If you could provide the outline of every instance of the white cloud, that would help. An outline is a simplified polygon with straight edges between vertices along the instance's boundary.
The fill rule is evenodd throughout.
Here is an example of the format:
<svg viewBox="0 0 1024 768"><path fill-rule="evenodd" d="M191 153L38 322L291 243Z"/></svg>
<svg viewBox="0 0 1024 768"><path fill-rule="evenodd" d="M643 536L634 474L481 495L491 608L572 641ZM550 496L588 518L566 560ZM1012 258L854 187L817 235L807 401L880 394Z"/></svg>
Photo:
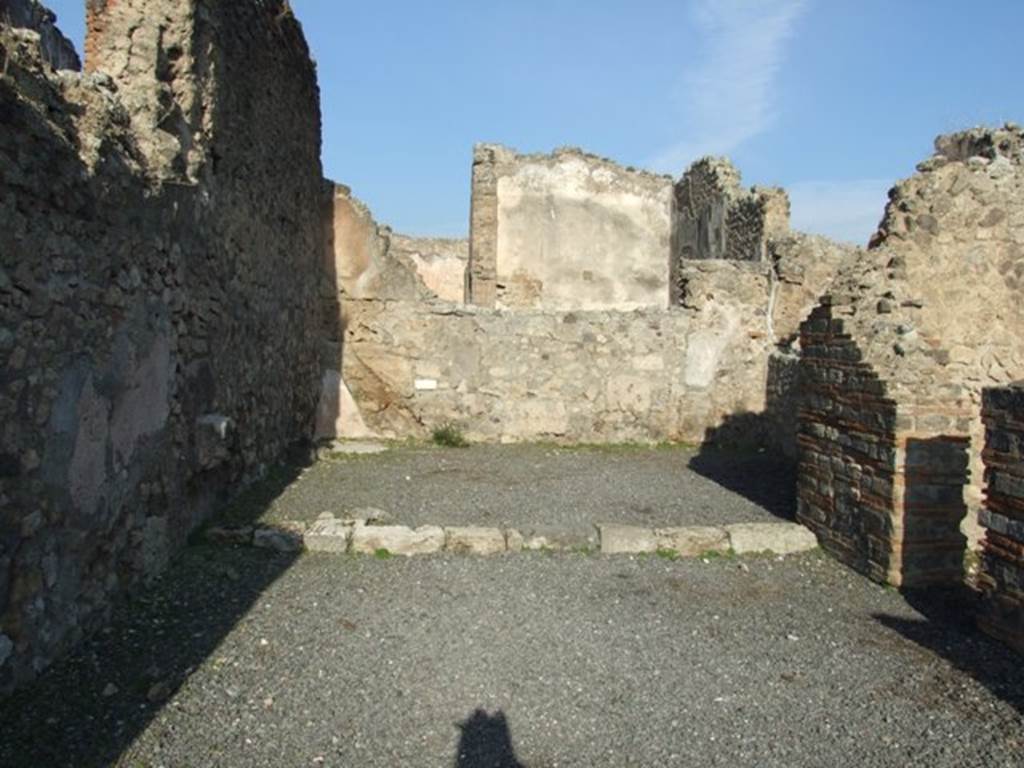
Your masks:
<svg viewBox="0 0 1024 768"><path fill-rule="evenodd" d="M792 184L787 187L791 203L791 222L794 229L812 233L825 235L834 239L865 245L881 220L887 200L887 192L894 183L893 179L860 179L844 181L805 181Z"/></svg>
<svg viewBox="0 0 1024 768"><path fill-rule="evenodd" d="M704 42L704 56L683 74L675 100L674 118L683 121L681 139L657 155L651 164L658 169L677 174L698 157L709 154L727 154L744 142L767 129L774 119L775 81L784 56L784 48L808 0L694 0L692 14L699 36Z"/></svg>

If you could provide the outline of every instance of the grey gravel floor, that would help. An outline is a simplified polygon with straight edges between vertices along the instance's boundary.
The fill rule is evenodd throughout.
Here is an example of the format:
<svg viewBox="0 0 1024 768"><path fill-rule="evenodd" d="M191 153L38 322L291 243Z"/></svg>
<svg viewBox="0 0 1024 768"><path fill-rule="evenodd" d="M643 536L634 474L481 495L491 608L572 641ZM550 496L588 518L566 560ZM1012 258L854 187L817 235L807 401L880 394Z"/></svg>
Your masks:
<svg viewBox="0 0 1024 768"><path fill-rule="evenodd" d="M548 445L476 445L461 449L432 446L400 446L382 454L324 460L310 467L273 498L257 495L256 504L239 503L232 513L235 517L311 520L326 510L339 515L357 507L375 507L387 511L396 523L411 524L510 526L526 530L539 525L578 530L603 522L667 526L769 521L792 517L794 481L790 470L770 457L761 455L731 456L703 453L680 447L607 447L561 448Z"/></svg>
<svg viewBox="0 0 1024 768"><path fill-rule="evenodd" d="M817 553L785 559L687 560L534 553L483 558L443 555L406 559L309 555L294 559L261 550L191 546L161 583L116 610L112 627L48 673L37 686L0 705L0 766L44 766L520 766L1024 766L1024 667L1017 656L972 631L952 594L904 595L878 587Z"/></svg>

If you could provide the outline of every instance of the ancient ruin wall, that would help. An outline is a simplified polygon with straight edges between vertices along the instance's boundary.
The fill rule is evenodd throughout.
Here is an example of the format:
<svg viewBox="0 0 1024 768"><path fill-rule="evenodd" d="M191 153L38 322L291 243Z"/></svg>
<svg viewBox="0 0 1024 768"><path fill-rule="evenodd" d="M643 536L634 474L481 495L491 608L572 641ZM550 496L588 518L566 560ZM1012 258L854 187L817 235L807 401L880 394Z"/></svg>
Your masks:
<svg viewBox="0 0 1024 768"><path fill-rule="evenodd" d="M468 300L484 307L562 309L609 309L662 308L667 305L671 196L670 178L626 168L574 149L561 149L550 155L520 155L503 146L478 144L474 152Z"/></svg>
<svg viewBox="0 0 1024 768"><path fill-rule="evenodd" d="M593 311L495 310L437 302L346 301L343 377L359 410L358 430L389 437L427 437L433 428L452 420L473 440L512 441L539 439L604 442L678 440L700 442L730 414L763 412L767 351L766 308L769 294L767 270L762 265L721 264L700 284L710 287L691 308L673 310ZM711 286L729 285L729 292L714 295Z"/></svg>
<svg viewBox="0 0 1024 768"><path fill-rule="evenodd" d="M981 628L1024 654L1024 382L1018 382L1010 386L988 389L984 391L982 416L986 429L986 439L983 453L986 486L984 508L980 515L980 522L985 528L981 573L978 580L986 598L979 622Z"/></svg>
<svg viewBox="0 0 1024 768"><path fill-rule="evenodd" d="M804 372L818 405L801 413L802 474L824 473L833 495L815 495L809 485L801 485L799 514L837 554L877 577L899 584L954 580L960 577L964 534L974 543L979 535L976 519L980 499L981 393L984 386L1005 383L1024 374L1024 343L1016 329L1024 327L1024 308L1019 300L1024 267L1024 184L1021 129L1011 125L999 130L977 129L937 139L935 156L921 164L917 175L895 186L874 246L845 267L811 322L804 325ZM892 450L885 458L893 489L881 495L878 523L871 522L870 503L846 512L837 499L858 499L863 478L875 473L868 457L848 445L850 431L874 432ZM853 364L874 376L889 408L888 418L848 412L843 405L861 406L866 402L858 387L863 375L850 376ZM860 541L846 548L832 540Z"/></svg>
<svg viewBox="0 0 1024 768"><path fill-rule="evenodd" d="M56 26L57 18L55 14L35 0L0 0L0 24L23 30L30 30L39 35L39 44L42 59L53 68L77 71L81 70L81 62L73 45L60 31Z"/></svg>
<svg viewBox="0 0 1024 768"><path fill-rule="evenodd" d="M406 300L417 301L438 298L447 301L463 302L468 258L468 241L464 239L420 238L395 233L388 227L377 222L368 207L344 185L333 184L331 230L328 250L325 254L325 273L336 277L336 288L340 297L358 299Z"/></svg>
<svg viewBox="0 0 1024 768"><path fill-rule="evenodd" d="M210 509L312 429L319 371L317 274L323 239L316 76L297 24L280 2L168 2L135 3L90 4L90 74L52 73L41 57L38 41L18 30L0 30L0 55L8 58L7 74L0 79L0 271L0 667L0 690L29 679L103 619L113 595L158 572ZM181 105L192 95L204 102L201 110L186 110L154 132L135 133L134 106L166 86ZM163 40L156 50L142 48L125 63L122 48L128 27L138 29L138 40ZM178 48L179 37L203 44L203 58ZM175 34L153 37L151 27L169 19Z"/></svg>
<svg viewBox="0 0 1024 768"><path fill-rule="evenodd" d="M341 297L358 299L411 300L426 300L433 295L427 288L411 258L393 246L393 234L389 228L378 223L367 206L352 194L348 187L334 184L331 242L325 255L327 272L336 276L336 287Z"/></svg>
<svg viewBox="0 0 1024 768"><path fill-rule="evenodd" d="M795 459L795 404L799 391L795 353L788 349L799 324L852 249L788 230L786 204L771 212L760 211L756 247L766 249L766 258L692 259L678 262L679 310L662 317L651 307L643 315L669 324L673 336L661 336L649 353L660 359L655 368L629 369L633 356L626 333L644 333L641 319L622 311L509 308L490 314L424 300L427 278L409 241L379 227L362 205L352 206L347 190L336 193L335 242L331 260L337 263L346 337L339 342L345 369L325 372L319 436L422 436L447 418L458 420L475 440L522 440L551 437L608 442L636 439L684 439L696 442L769 446ZM477 173L484 166L495 190L520 161L559 168L584 162L601 171L605 162L572 151L551 157L521 159L501 147L477 147ZM590 392L587 370L603 392L611 376L648 378L651 404L627 414ZM561 329L558 318L570 313L569 323L587 330L578 342L553 346L545 324ZM757 361L745 365L751 378L739 386L732 361L738 350ZM489 392L497 415L480 423L480 392ZM551 425L521 415L524 408L535 414L546 402L554 415ZM607 349L622 360L621 368L605 372ZM592 215L616 221L616 214L595 204ZM511 166L497 174L495 157L512 157ZM479 265L469 264L469 283L479 274ZM467 355L485 362L464 368ZM494 283L502 298L510 297L505 285ZM559 414L578 414L568 426ZM378 246L363 249L367 234ZM667 249L661 264L667 274ZM388 301L386 311L373 302ZM479 257L480 237L473 239ZM595 345L593 338L613 339ZM414 389L418 379L427 389ZM478 214L480 196L473 201Z"/></svg>
<svg viewBox="0 0 1024 768"><path fill-rule="evenodd" d="M768 241L772 238L779 238L789 234L789 204L787 195L779 188L743 188L739 171L725 158L705 157L690 166L673 188L670 254L670 302L678 305L684 287L680 284L682 267L689 260L714 260L719 259L763 261L769 257Z"/></svg>
<svg viewBox="0 0 1024 768"><path fill-rule="evenodd" d="M428 290L440 300L461 303L465 301L466 279L466 272L469 255L469 239L459 238L439 238L417 237L395 233L391 237L391 248L398 257L410 260Z"/></svg>

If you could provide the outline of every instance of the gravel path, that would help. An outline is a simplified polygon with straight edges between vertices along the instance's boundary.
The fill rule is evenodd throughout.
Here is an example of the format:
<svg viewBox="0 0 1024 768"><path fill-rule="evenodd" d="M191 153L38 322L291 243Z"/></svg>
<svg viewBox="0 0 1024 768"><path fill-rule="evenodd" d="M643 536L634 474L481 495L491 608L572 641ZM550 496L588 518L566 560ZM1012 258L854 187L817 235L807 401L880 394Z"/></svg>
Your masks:
<svg viewBox="0 0 1024 768"><path fill-rule="evenodd" d="M263 493L235 507L233 516L274 520L311 520L326 510L339 515L357 507L375 507L387 511L395 522L409 524L509 526L525 530L541 526L587 531L600 522L660 526L772 521L793 516L793 473L771 458L754 455L739 457L697 453L691 449L672 447L563 448L528 444L524 445L475 445L461 450L431 446L402 446L377 455L344 457L317 462L277 495Z"/></svg>
<svg viewBox="0 0 1024 768"><path fill-rule="evenodd" d="M1019 658L954 620L959 606L947 602L946 615L933 614L935 602L880 588L821 555L712 561L539 554L479 558L443 555L406 559L307 555L294 560L262 550L191 546L162 582L116 612L112 627L44 677L38 686L0 705L0 764L7 766L362 766L548 767L559 766L1021 766L1024 762L1024 671Z"/></svg>

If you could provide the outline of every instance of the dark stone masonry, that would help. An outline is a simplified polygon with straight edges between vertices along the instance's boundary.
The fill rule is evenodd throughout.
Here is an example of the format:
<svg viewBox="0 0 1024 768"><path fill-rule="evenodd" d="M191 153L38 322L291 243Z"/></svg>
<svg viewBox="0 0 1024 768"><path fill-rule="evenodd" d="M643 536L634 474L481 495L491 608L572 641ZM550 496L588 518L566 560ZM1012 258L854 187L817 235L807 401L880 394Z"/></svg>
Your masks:
<svg viewBox="0 0 1024 768"><path fill-rule="evenodd" d="M982 415L986 428L986 441L983 454L986 481L985 506L980 515L980 522L986 529L982 552L982 574L980 580L985 597L985 608L978 622L983 630L1024 653L1024 382L1018 382L1010 386L985 390Z"/></svg>
<svg viewBox="0 0 1024 768"><path fill-rule="evenodd" d="M0 26L0 57L8 62L0 87L0 460L0 690L25 682L106 618L112 596L158 573L195 527L240 486L262 474L291 444L310 438L318 393L320 316L318 266L324 242L318 87L306 43L285 2L236 3L108 2L90 1L87 74L52 69L45 34Z"/></svg>

